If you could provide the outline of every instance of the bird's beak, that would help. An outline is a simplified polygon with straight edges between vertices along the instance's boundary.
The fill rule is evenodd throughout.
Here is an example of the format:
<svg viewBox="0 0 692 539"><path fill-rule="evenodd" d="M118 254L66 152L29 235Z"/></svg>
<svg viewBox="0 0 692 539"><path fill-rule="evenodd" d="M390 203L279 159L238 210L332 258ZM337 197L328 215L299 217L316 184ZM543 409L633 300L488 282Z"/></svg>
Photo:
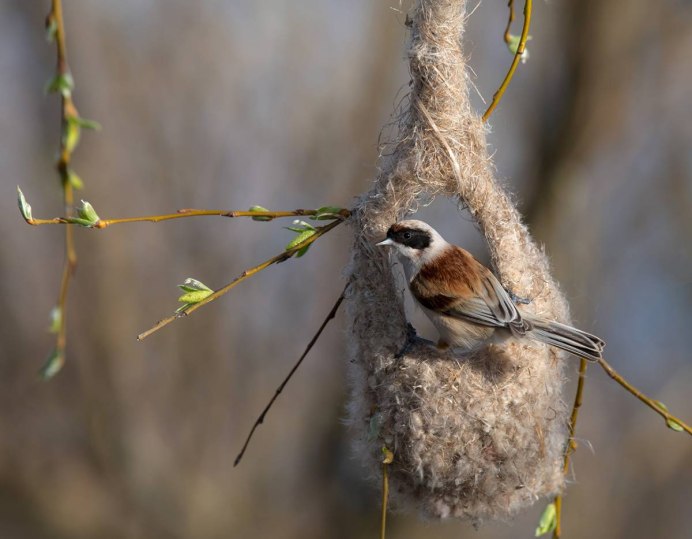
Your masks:
<svg viewBox="0 0 692 539"><path fill-rule="evenodd" d="M386 238L386 239L382 241L377 243L376 246L386 246L393 245L394 243L392 239L388 238Z"/></svg>

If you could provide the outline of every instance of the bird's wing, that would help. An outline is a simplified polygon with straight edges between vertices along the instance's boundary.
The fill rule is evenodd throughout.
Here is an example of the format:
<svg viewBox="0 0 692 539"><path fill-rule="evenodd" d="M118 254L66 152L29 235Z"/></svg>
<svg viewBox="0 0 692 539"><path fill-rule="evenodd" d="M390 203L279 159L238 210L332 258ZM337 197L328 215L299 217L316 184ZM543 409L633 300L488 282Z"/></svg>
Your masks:
<svg viewBox="0 0 692 539"><path fill-rule="evenodd" d="M508 327L521 318L511 299L499 282L489 271L488 275L484 276L473 289L474 294L466 297L458 297L454 303L441 310L442 314L458 318L462 318L478 324L496 327Z"/></svg>
<svg viewBox="0 0 692 539"><path fill-rule="evenodd" d="M411 283L410 288L417 301L423 306L440 314L470 321L477 324L493 327L508 327L521 333L525 332L528 328L522 318L507 292L491 271L477 261L469 253L457 247L445 252L445 264L436 268L422 268L418 275Z"/></svg>

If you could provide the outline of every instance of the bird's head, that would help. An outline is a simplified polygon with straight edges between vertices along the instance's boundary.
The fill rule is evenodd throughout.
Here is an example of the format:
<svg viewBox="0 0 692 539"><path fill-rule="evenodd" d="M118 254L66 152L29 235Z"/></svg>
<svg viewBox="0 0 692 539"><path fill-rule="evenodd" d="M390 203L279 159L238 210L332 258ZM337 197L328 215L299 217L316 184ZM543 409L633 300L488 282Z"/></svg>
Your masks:
<svg viewBox="0 0 692 539"><path fill-rule="evenodd" d="M449 244L445 241L437 231L425 222L417 220L404 220L391 225L384 240L375 245L382 246L390 246L395 248L405 267L407 274L415 274L422 265L432 261L438 255L442 253Z"/></svg>

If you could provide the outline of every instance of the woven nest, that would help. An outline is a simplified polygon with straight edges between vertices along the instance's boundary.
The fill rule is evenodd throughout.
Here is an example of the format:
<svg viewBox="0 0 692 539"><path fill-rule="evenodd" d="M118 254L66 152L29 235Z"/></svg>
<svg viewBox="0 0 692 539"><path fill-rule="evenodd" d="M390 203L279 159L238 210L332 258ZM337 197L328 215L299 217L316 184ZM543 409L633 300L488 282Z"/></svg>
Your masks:
<svg viewBox="0 0 692 539"><path fill-rule="evenodd" d="M350 221L356 238L348 271L351 284L347 298L350 325L352 393L349 408L350 421L356 432L356 454L375 476L380 476L383 445L395 453L389 476L394 500L402 508L416 508L428 517L460 517L476 521L506 518L540 498L558 493L563 489L562 459L567 433L567 409L561 398L563 354L536 342L509 340L505 345L492 345L467 357L453 351L440 351L427 342L413 338L407 324L401 292L392 273L389 255L374 246L391 224L415 210L420 202L440 195L453 198L469 210L487 240L497 274L504 285L518 295L533 300L524 310L555 320L569 323L567 305L549 271L548 262L531 238L511 200L495 180L485 141L485 127L469 105L469 83L461 41L466 18L466 1L420 0L410 15L412 34L408 52L413 84L392 153L370 191L358 198Z"/></svg>

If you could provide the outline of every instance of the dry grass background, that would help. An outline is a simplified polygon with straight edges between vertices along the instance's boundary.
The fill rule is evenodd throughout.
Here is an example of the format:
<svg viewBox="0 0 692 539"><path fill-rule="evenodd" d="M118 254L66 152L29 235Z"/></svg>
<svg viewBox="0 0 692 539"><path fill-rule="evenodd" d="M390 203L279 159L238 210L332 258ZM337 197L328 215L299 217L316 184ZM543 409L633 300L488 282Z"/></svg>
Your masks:
<svg viewBox="0 0 692 539"><path fill-rule="evenodd" d="M59 214L59 192L52 162L58 135L58 103L41 92L53 68L53 49L43 41L42 23L49 3L8 0L0 4L0 126L2 260L0 278L3 323L0 327L0 536L16 538L371 537L377 532L378 495L351 454L344 418L345 380L344 318L339 316L258 434L240 467L231 464L248 427L338 295L351 237L345 228L312 249L306 258L274 267L213 305L140 344L133 337L175 306L176 284L189 275L216 286L283 247L288 238L277 223L207 220L116 227L101 232L78 231L80 265L70 301L69 364L51 384L38 383L35 374L52 341L44 331L57 290L62 257L61 230L25 226L16 210L14 188L19 182L40 217ZM377 136L408 80L403 55L406 34L398 2L234 2L158 0L113 2L65 1L68 41L80 112L103 123L102 133L84 136L74 161L88 188L83 194L103 216L140 215L187 207L244 208L256 203L275 209L348 203L376 176ZM531 55L492 120L496 164L529 217L533 234L545 245L572 306L575 322L606 337L610 362L638 386L690 419L692 275L692 124L687 120L692 75L685 66L692 50L692 8L681 1L577 0L536 5ZM596 370L590 369L578 434L581 443L565 505L565 537L683 537L691 525L692 445ZM467 38L478 89L489 98L510 59L501 41L506 3L485 1L472 15ZM510 524L487 525L478 532L459 522L422 523L412 516L393 516L388 535L393 538L476 536L480 539L531 535L540 509L538 505ZM473 226L441 200L420 213L446 236L482 255L484 249Z"/></svg>

